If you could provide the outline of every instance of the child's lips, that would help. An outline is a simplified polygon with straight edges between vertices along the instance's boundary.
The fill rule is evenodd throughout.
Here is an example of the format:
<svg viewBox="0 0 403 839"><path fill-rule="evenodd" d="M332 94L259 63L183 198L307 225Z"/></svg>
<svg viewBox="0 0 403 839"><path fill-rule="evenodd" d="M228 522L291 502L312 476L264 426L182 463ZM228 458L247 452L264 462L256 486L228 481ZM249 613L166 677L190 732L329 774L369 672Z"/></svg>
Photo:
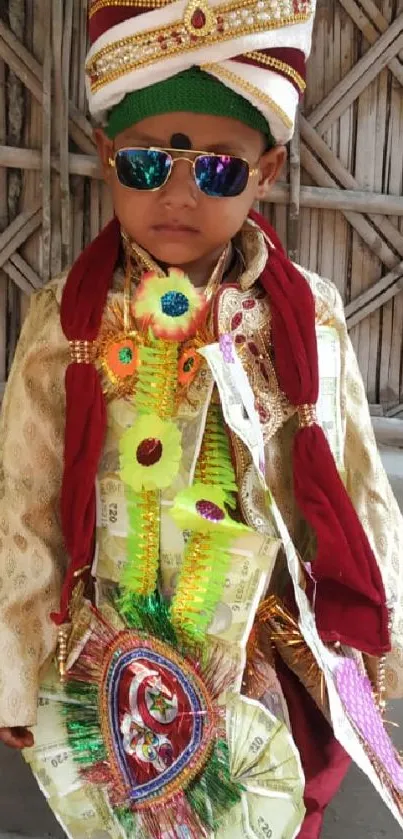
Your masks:
<svg viewBox="0 0 403 839"><path fill-rule="evenodd" d="M175 237L194 235L200 233L197 229L188 225L172 223L162 223L153 226L153 230L157 233L161 234Z"/></svg>

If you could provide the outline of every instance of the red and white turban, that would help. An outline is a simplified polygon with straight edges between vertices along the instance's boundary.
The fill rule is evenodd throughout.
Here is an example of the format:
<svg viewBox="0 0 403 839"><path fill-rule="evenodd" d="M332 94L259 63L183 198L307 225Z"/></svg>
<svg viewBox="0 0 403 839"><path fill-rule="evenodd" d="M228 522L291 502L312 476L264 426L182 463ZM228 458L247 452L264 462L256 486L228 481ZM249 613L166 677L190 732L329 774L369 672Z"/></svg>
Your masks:
<svg viewBox="0 0 403 839"><path fill-rule="evenodd" d="M293 133L298 102L305 88L306 62L310 51L316 0L189 0L92 0L89 13L90 17L89 29L91 46L86 63L87 82L90 110L94 118L101 119L129 93L165 80L194 66L199 67L248 100L261 112L269 124L273 136L278 143L288 142Z"/></svg>

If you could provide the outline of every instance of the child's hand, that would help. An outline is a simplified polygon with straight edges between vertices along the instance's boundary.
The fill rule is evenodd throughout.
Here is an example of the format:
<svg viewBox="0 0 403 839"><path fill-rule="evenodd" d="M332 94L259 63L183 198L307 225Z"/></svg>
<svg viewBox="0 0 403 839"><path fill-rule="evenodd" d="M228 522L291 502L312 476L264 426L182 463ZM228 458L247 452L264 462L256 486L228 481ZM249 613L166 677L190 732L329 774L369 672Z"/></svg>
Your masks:
<svg viewBox="0 0 403 839"><path fill-rule="evenodd" d="M15 727L11 728L0 728L0 742L3 742L7 746L19 750L32 747L34 744L34 739L32 733L27 728L21 727Z"/></svg>

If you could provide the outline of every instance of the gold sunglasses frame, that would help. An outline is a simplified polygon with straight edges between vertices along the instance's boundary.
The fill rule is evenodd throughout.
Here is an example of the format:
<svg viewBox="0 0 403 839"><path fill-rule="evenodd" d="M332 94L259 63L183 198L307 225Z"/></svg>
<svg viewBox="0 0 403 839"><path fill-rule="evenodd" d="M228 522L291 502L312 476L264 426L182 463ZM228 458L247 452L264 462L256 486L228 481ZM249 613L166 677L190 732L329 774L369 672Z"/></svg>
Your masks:
<svg viewBox="0 0 403 839"><path fill-rule="evenodd" d="M249 162L244 158L233 155L221 155L212 152L211 153L193 150L188 150L185 156L182 149L152 147L129 146L118 149L113 156L109 157L108 162L110 167L116 169L116 160L118 153L126 151L156 151L168 154L171 158L171 165L166 179L160 186L144 190L138 189L121 184L125 188L141 192L156 192L163 188L168 183L173 171L174 164L182 160L191 164L193 173L194 183L201 193L209 197L228 197L226 196L210 196L199 187L196 178L195 168L198 157L229 157L235 160L239 160L248 166L248 179L244 188L238 195L229 197L238 197L243 194L251 178L256 176L260 171L258 167L251 168ZM181 156L176 157L172 157L171 152ZM193 158L188 157L189 153L196 156Z"/></svg>

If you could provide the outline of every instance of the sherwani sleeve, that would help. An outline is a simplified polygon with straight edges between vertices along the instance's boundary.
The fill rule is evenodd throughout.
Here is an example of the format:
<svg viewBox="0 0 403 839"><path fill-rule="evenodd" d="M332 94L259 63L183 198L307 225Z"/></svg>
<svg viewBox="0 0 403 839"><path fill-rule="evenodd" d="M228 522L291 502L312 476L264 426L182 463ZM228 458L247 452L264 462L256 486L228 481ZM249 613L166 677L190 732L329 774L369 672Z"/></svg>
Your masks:
<svg viewBox="0 0 403 839"><path fill-rule="evenodd" d="M391 607L391 625L392 653L387 656L387 693L389 697L403 696L403 519L381 460L375 438L363 381L353 347L347 331L343 305L340 295L332 285L328 284L328 295L333 297L330 309L330 325L335 326L339 334L341 351L341 409L344 434L344 462L346 487L372 547L383 577L387 599Z"/></svg>
<svg viewBox="0 0 403 839"><path fill-rule="evenodd" d="M32 726L35 722L40 669L55 650L56 631L50 619L50 613L57 608L63 571L66 565L60 522L59 507L63 462L64 417L65 412L64 377L69 358L68 344L62 333L55 285L50 285L33 296L23 328L3 401L0 431L0 726Z"/></svg>

